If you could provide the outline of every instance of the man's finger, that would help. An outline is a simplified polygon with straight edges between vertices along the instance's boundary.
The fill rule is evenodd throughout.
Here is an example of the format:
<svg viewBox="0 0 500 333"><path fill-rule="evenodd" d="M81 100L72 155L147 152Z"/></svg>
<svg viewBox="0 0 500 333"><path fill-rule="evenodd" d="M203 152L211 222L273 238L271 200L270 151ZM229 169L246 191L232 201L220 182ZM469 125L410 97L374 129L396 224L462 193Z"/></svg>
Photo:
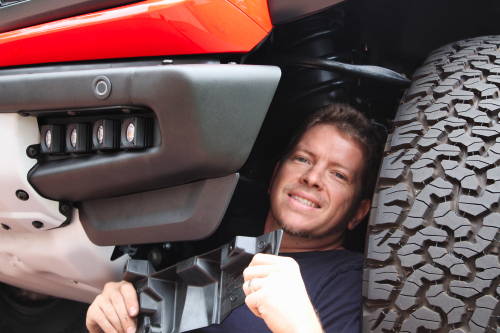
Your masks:
<svg viewBox="0 0 500 333"><path fill-rule="evenodd" d="M98 306L91 307L87 315L87 319L86 324L89 333L116 333L115 329Z"/></svg>
<svg viewBox="0 0 500 333"><path fill-rule="evenodd" d="M256 316L260 318L262 318L262 316L259 310L260 306L261 299L262 297L261 292L256 292L250 294L246 296L245 301L246 304L252 313Z"/></svg>
<svg viewBox="0 0 500 333"><path fill-rule="evenodd" d="M111 301L116 312L119 318L121 326L126 333L135 332L135 321L130 317L127 309L125 303L123 296L119 293L114 293L111 298Z"/></svg>
<svg viewBox="0 0 500 333"><path fill-rule="evenodd" d="M253 279L246 281L245 282L243 285L243 290L246 296L247 295L259 291L263 286L265 282L265 279L259 278L253 278Z"/></svg>
<svg viewBox="0 0 500 333"><path fill-rule="evenodd" d="M284 257L281 257L276 255L260 253L258 253L254 255L250 264L250 266L254 265L271 264L280 263Z"/></svg>
<svg viewBox="0 0 500 333"><path fill-rule="evenodd" d="M111 324L114 329L112 332L118 332L120 333L125 332L121 325L121 323L119 317L110 301L106 302L103 302L99 304L98 303L99 308L106 318L109 323ZM102 328L104 329L106 333L108 333L107 329Z"/></svg>
<svg viewBox="0 0 500 333"><path fill-rule="evenodd" d="M270 265L263 265L259 266L249 266L243 270L243 276L245 281L256 278L262 278L266 277L271 273L276 270L276 266Z"/></svg>
<svg viewBox="0 0 500 333"><path fill-rule="evenodd" d="M139 306L138 302L137 293L134 287L131 283L127 282L126 282L121 285L120 290L124 300L129 316L134 317L138 315L139 311Z"/></svg>

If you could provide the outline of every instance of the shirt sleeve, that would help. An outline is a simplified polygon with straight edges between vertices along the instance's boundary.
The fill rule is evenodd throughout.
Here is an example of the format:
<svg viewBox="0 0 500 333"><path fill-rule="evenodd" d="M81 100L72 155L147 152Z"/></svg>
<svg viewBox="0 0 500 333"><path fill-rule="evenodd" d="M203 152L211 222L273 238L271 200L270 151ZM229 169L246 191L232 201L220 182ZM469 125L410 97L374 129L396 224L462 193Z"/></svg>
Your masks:
<svg viewBox="0 0 500 333"><path fill-rule="evenodd" d="M313 301L320 318L325 333L361 333L362 307L362 267L355 268L339 272L332 278L325 283L319 294L318 299Z"/></svg>

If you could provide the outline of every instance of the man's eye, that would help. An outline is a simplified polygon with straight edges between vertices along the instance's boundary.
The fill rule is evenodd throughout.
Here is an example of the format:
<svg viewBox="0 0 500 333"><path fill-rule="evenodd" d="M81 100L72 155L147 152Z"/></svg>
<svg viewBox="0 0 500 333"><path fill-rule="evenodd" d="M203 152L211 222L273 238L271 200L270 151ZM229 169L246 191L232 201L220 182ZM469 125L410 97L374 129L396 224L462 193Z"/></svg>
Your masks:
<svg viewBox="0 0 500 333"><path fill-rule="evenodd" d="M309 160L307 158L300 156L296 156L295 155L294 160L301 163L309 163Z"/></svg>
<svg viewBox="0 0 500 333"><path fill-rule="evenodd" d="M347 177L343 174L337 171L331 171L331 173L333 176L342 180L345 181L347 180Z"/></svg>

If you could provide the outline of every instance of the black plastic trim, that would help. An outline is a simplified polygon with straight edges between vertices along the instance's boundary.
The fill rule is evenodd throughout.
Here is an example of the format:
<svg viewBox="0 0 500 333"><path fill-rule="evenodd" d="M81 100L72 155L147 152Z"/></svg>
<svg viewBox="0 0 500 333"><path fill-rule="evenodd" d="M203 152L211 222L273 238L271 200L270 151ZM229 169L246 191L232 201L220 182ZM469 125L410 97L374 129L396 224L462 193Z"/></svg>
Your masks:
<svg viewBox="0 0 500 333"><path fill-rule="evenodd" d="M98 245L117 245L150 243L172 241L194 240L207 237L215 231L219 225L230 201L238 180L238 174L233 174L222 178L210 179L174 187L112 198L87 201L80 204L80 217L83 226L90 240Z"/></svg>
<svg viewBox="0 0 500 333"><path fill-rule="evenodd" d="M56 200L80 201L121 195L183 184L201 179L221 177L238 171L246 160L252 147L273 96L281 74L278 67L268 66L204 64L200 65L166 65L70 70L70 66L64 71L23 74L0 75L0 112L22 112L34 115L37 111L74 109L82 108L81 116L95 108L120 105L146 107L154 112L161 136L159 145L140 152L127 152L89 156L41 163L32 170L29 179L34 188L43 196ZM110 96L104 100L95 97L93 82L95 78L104 75L109 79L113 87Z"/></svg>
<svg viewBox="0 0 500 333"><path fill-rule="evenodd" d="M276 25L282 24L297 20L321 11L336 4L345 1L343 0L310 0L306 1L302 0L269 0L269 7L272 23Z"/></svg>

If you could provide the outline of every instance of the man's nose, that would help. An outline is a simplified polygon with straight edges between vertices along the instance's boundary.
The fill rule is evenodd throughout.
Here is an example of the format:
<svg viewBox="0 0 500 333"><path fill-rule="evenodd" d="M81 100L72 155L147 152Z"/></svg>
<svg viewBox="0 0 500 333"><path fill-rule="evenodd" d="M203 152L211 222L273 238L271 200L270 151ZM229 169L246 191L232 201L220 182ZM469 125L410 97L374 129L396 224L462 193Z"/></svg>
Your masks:
<svg viewBox="0 0 500 333"><path fill-rule="evenodd" d="M323 187L322 184L322 171L319 167L315 165L316 166L312 166L304 172L301 178L301 182L306 185L320 189Z"/></svg>

